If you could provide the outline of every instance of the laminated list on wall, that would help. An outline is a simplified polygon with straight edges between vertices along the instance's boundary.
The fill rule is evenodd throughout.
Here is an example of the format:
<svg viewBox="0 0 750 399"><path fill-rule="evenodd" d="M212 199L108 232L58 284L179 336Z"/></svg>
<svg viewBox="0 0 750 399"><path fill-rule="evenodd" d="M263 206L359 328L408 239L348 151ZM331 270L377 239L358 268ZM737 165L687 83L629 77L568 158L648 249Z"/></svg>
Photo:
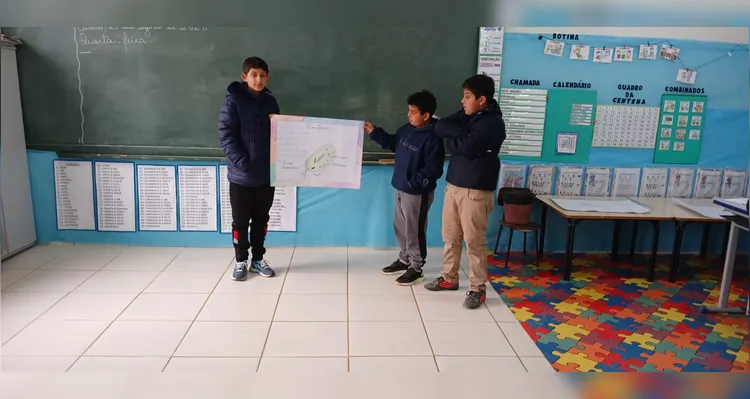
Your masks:
<svg viewBox="0 0 750 399"><path fill-rule="evenodd" d="M500 103L506 125L506 139L501 147L500 154L521 157L541 157L545 122L547 95L547 90L535 89L513 89L503 88L501 92Z"/></svg>
<svg viewBox="0 0 750 399"><path fill-rule="evenodd" d="M503 46L504 36L504 28L500 27L482 27L480 30L477 70L479 74L485 74L493 78L495 85L495 92L494 99L498 99L499 93L502 65Z"/></svg>
<svg viewBox="0 0 750 399"><path fill-rule="evenodd" d="M177 203L175 166L137 165L138 185L139 229L145 231L177 231Z"/></svg>
<svg viewBox="0 0 750 399"><path fill-rule="evenodd" d="M94 201L94 193L92 177L92 161L69 161L55 160L54 165L54 174L56 203L57 227L61 230L95 230Z"/></svg>
<svg viewBox="0 0 750 399"><path fill-rule="evenodd" d="M97 225L99 231L111 231L132 232L136 230L135 223L135 183L134 164L122 162L95 162L95 173L97 208Z"/></svg>
<svg viewBox="0 0 750 399"><path fill-rule="evenodd" d="M217 231L217 209L216 166L179 166L178 172L179 198L179 211L180 231Z"/></svg>
<svg viewBox="0 0 750 399"><path fill-rule="evenodd" d="M269 213L268 231L284 231L291 232L296 231L297 193L297 187L276 187L272 208ZM221 233L231 233L232 229L232 221L231 204L229 196L229 183L227 179L227 165L219 165L220 189L220 197Z"/></svg>

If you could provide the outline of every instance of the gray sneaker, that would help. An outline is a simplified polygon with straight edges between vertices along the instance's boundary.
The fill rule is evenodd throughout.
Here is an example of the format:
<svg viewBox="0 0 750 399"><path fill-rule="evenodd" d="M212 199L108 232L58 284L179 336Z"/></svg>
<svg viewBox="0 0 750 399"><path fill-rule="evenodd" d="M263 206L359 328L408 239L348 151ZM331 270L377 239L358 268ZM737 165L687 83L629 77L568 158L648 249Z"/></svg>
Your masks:
<svg viewBox="0 0 750 399"><path fill-rule="evenodd" d="M243 281L247 279L248 265L246 261L241 261L243 262L236 262L234 268L232 279L236 281Z"/></svg>
<svg viewBox="0 0 750 399"><path fill-rule="evenodd" d="M274 277L275 273L266 260L261 260L259 261L252 261L250 267L249 271L257 273L264 277Z"/></svg>
<svg viewBox="0 0 750 399"><path fill-rule="evenodd" d="M486 291L468 291L464 303L464 307L471 309L476 309L480 307L484 303L486 299Z"/></svg>

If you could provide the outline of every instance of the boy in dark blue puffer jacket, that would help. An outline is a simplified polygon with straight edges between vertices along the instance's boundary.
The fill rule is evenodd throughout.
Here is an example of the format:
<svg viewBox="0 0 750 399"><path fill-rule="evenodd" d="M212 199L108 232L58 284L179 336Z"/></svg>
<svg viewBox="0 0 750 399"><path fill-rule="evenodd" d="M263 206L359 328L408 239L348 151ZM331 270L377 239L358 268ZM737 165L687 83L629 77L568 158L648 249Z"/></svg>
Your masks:
<svg viewBox="0 0 750 399"><path fill-rule="evenodd" d="M395 135L388 134L381 128L377 128L369 122L365 122L365 130L383 149L395 152L395 162L391 185L395 188L395 201L394 230L400 251L398 259L381 271L385 274L402 274L395 282L400 285L412 285L423 278L422 268L426 259L426 235L427 215L434 198L435 182L442 176L445 157L445 150L443 140L434 134L435 119L433 118L437 105L434 95L427 91L422 91L407 97L409 122L398 129Z"/></svg>
<svg viewBox="0 0 750 399"><path fill-rule="evenodd" d="M273 277L275 273L263 258L265 251L264 243L269 219L269 214L274 198L275 188L270 185L270 116L280 112L277 101L266 87L269 77L269 68L265 61L257 57L249 57L243 63L242 81L233 82L228 86L225 101L221 109L218 131L219 141L226 155L232 214L232 233L236 259L233 275L233 280L246 280L248 271L256 272L265 277ZM248 250L252 246L252 257L248 266Z"/></svg>

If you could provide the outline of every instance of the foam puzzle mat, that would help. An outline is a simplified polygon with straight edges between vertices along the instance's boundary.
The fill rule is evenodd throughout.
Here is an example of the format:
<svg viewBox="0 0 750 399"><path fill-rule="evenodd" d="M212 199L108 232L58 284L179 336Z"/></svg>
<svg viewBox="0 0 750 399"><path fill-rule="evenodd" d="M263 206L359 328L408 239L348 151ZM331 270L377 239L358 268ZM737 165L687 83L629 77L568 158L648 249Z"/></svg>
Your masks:
<svg viewBox="0 0 750 399"><path fill-rule="evenodd" d="M521 261L521 254L511 254L511 261L506 269L503 255L489 256L489 280L551 364L558 371L582 372L631 371L683 371L750 372L750 320L746 315L710 314L698 312L701 305L717 304L723 260L714 258L705 259L691 255L683 255L678 280L671 284L666 277L670 256L659 257L655 282L648 282L645 277L647 258L637 256L633 261L625 255L615 262L606 254L583 254L575 256L571 281L562 280L563 254L546 257L538 266ZM747 256L739 255L729 301L731 306L746 307L748 281Z"/></svg>

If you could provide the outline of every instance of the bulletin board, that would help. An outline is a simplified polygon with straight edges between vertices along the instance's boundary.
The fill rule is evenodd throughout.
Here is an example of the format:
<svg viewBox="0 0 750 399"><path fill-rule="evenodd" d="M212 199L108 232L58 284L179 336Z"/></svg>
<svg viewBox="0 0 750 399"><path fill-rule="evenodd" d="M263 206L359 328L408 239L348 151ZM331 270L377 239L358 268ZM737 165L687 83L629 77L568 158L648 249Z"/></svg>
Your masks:
<svg viewBox="0 0 750 399"><path fill-rule="evenodd" d="M542 152L542 161L549 162L572 163L587 163L589 159L589 152L592 144L597 100L597 91L593 90L567 89L550 89L548 93L548 98ZM575 137L575 147L574 151L558 149L558 143L571 143L571 137Z"/></svg>
<svg viewBox="0 0 750 399"><path fill-rule="evenodd" d="M687 95L663 94L661 101L661 114L658 127L656 145L654 151L654 163L665 164L697 164L700 157L707 105L707 95Z"/></svg>

